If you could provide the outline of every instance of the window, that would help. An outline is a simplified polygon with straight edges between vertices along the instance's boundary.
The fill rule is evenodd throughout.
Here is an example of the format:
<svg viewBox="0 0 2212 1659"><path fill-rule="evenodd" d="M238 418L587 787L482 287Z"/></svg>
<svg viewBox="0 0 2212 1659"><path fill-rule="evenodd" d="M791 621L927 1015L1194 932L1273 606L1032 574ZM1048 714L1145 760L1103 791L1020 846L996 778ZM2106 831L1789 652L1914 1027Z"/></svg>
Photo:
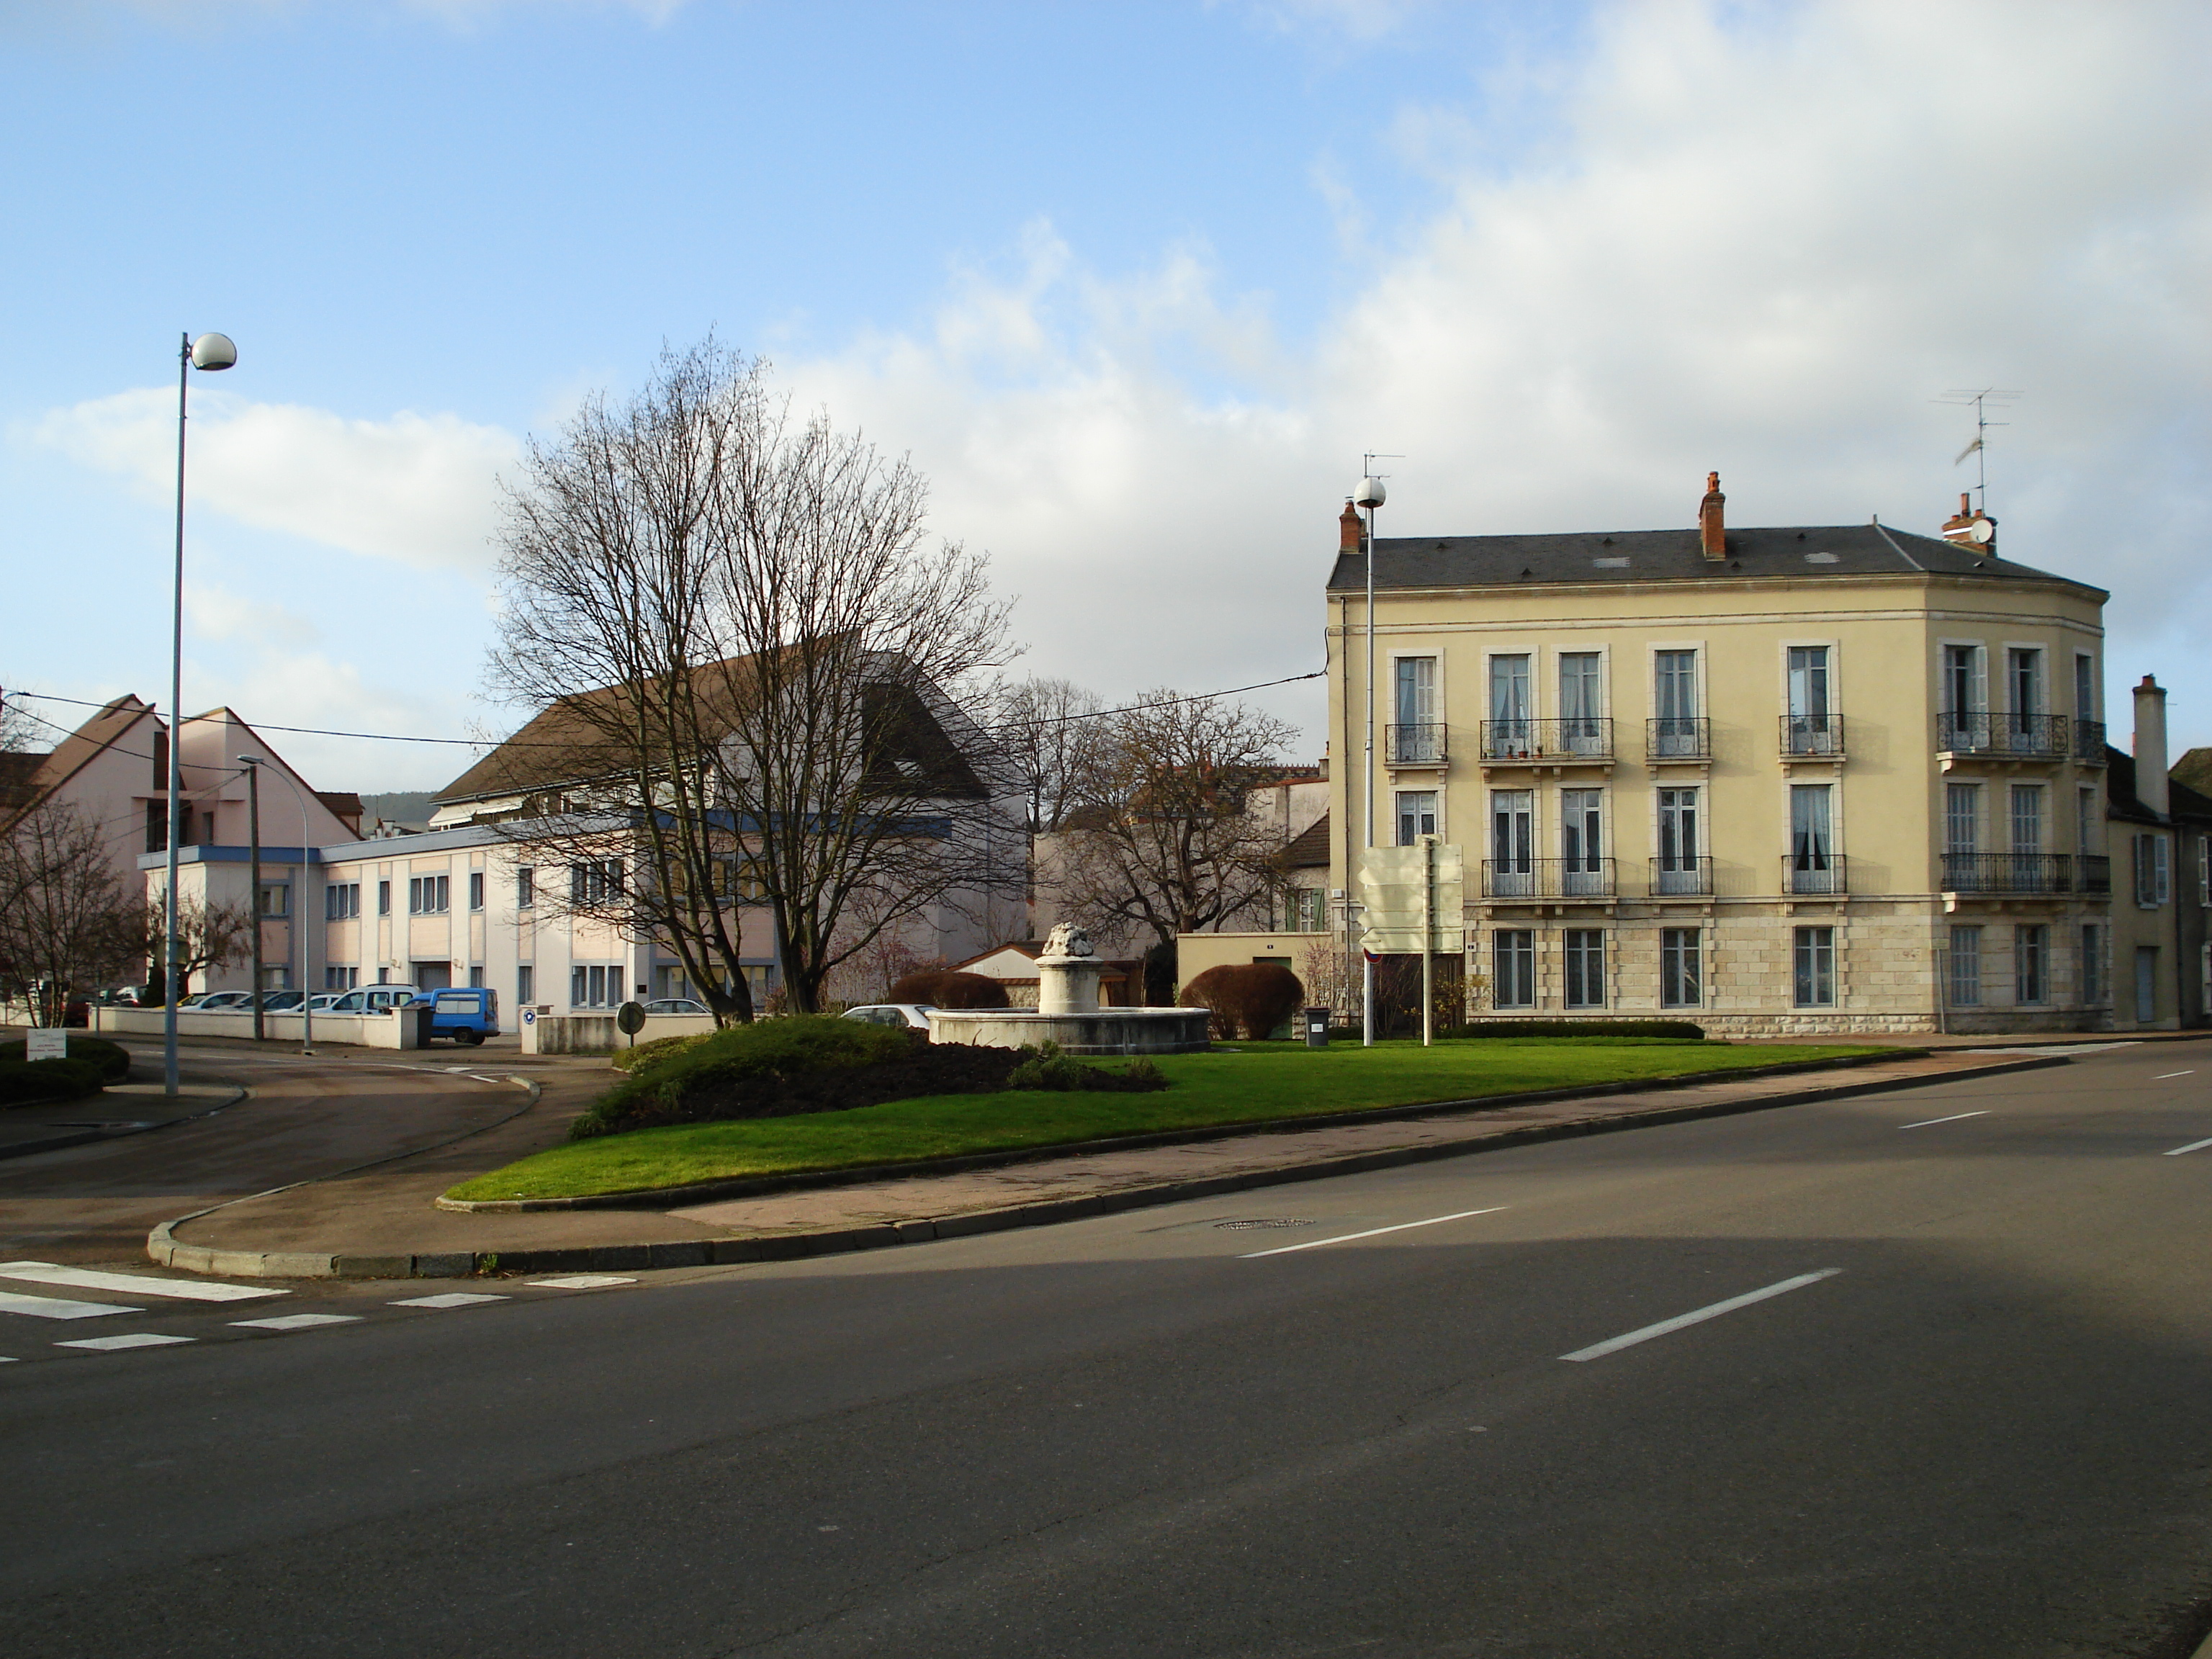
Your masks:
<svg viewBox="0 0 2212 1659"><path fill-rule="evenodd" d="M409 884L409 910L410 915L432 915L447 913L449 908L449 875L438 875L410 878Z"/></svg>
<svg viewBox="0 0 2212 1659"><path fill-rule="evenodd" d="M520 866L516 872L516 903L519 909L527 909L534 907L534 867Z"/></svg>
<svg viewBox="0 0 2212 1659"><path fill-rule="evenodd" d="M1322 890L1312 888L1291 889L1286 896L1285 926L1289 932L1322 932L1327 928L1326 896Z"/></svg>
<svg viewBox="0 0 2212 1659"><path fill-rule="evenodd" d="M352 990L359 984L359 967L326 966L324 972L325 986L325 990L340 991Z"/></svg>
<svg viewBox="0 0 2212 1659"><path fill-rule="evenodd" d="M1814 893L1838 890L1834 851L1832 847L1832 785L1793 785L1790 789L1790 890Z"/></svg>
<svg viewBox="0 0 2212 1659"><path fill-rule="evenodd" d="M149 853L165 852L167 848L167 807L165 800L148 800L145 804L145 851Z"/></svg>
<svg viewBox="0 0 2212 1659"><path fill-rule="evenodd" d="M1700 930L1694 928L1667 928L1661 930L1661 1004L1667 1007L1699 1006L1703 999L1700 952Z"/></svg>
<svg viewBox="0 0 2212 1659"><path fill-rule="evenodd" d="M1969 1007L1979 1006L1982 1000L1982 927L1976 926L1954 926L1949 931L1948 973L1948 997L1952 1006Z"/></svg>
<svg viewBox="0 0 2212 1659"><path fill-rule="evenodd" d="M1696 678L1697 653L1692 650L1664 650L1655 653L1655 712L1662 724L1662 735L1670 724L1686 724L1698 717Z"/></svg>
<svg viewBox="0 0 2212 1659"><path fill-rule="evenodd" d="M1939 748L1955 750L1975 750L1988 747L1986 711L1986 653L1979 645L1946 645L1943 648L1943 666L1941 689L1942 728Z"/></svg>
<svg viewBox="0 0 2212 1659"><path fill-rule="evenodd" d="M482 872L471 872L468 878L469 908L472 912L481 912L484 908L485 887L485 877Z"/></svg>
<svg viewBox="0 0 2212 1659"><path fill-rule="evenodd" d="M2087 653L2077 653L2075 659L2075 713L2077 720L2085 722L2094 722L2096 704L2094 659Z"/></svg>
<svg viewBox="0 0 2212 1659"><path fill-rule="evenodd" d="M1978 850L1980 787L1972 783L1954 783L1946 786L1945 850L1951 854L1971 854Z"/></svg>
<svg viewBox="0 0 2212 1659"><path fill-rule="evenodd" d="M1788 711L1794 722L1802 720L1815 725L1824 724L1830 712L1829 652L1826 647L1790 647L1787 653L1787 673Z"/></svg>
<svg viewBox="0 0 2212 1659"><path fill-rule="evenodd" d="M336 921L357 918L361 912L361 890L360 883L334 884L325 889L325 921Z"/></svg>
<svg viewBox="0 0 2212 1659"><path fill-rule="evenodd" d="M526 963L518 966L516 982L518 1006L528 1006L534 1002L534 965Z"/></svg>
<svg viewBox="0 0 2212 1659"><path fill-rule="evenodd" d="M2169 849L2166 837L2155 835L2138 835L2133 837L2135 900L2139 908L2154 908L2166 903L2170 897Z"/></svg>
<svg viewBox="0 0 2212 1659"><path fill-rule="evenodd" d="M1391 747L1391 757L1400 762L1418 763L1438 758L1442 755L1441 732L1437 725L1436 696L1437 659L1432 656L1398 658L1395 665L1395 722L1399 729Z"/></svg>
<svg viewBox="0 0 2212 1659"><path fill-rule="evenodd" d="M152 747L152 787L155 790L167 793L169 769L169 735L165 728L154 733ZM166 848L149 848L148 851L166 850ZM165 816L167 805L165 800L162 805Z"/></svg>
<svg viewBox="0 0 2212 1659"><path fill-rule="evenodd" d="M579 1007L603 1007L619 1005L623 1000L623 969L620 964L605 965L578 964L571 969L571 1005Z"/></svg>
<svg viewBox="0 0 2212 1659"><path fill-rule="evenodd" d="M290 970L289 965L273 966L264 965L261 971L261 983L259 988L264 992L289 989Z"/></svg>
<svg viewBox="0 0 2212 1659"><path fill-rule="evenodd" d="M2041 785L2015 784L2009 789L2011 851L2016 855L2035 854L2042 848L2045 790Z"/></svg>
<svg viewBox="0 0 2212 1659"><path fill-rule="evenodd" d="M392 883L388 880L380 880L377 884L378 902L377 914L381 916L388 916L392 910Z"/></svg>
<svg viewBox="0 0 2212 1659"><path fill-rule="evenodd" d="M1437 791L1404 791L1395 795L1398 828L1397 844L1402 847L1416 846L1419 836L1437 835Z"/></svg>
<svg viewBox="0 0 2212 1659"><path fill-rule="evenodd" d="M1698 811L1700 791L1694 788L1662 788L1658 791L1658 890L1662 893L1700 891L1703 884L1700 881Z"/></svg>
<svg viewBox="0 0 2212 1659"><path fill-rule="evenodd" d="M1490 658L1490 708L1492 730L1486 751L1496 757L1530 753L1534 745L1530 686L1529 658L1527 654L1494 655Z"/></svg>
<svg viewBox="0 0 2212 1659"><path fill-rule="evenodd" d="M2014 927L2015 1002L2024 1005L2043 1004L2048 1000L2049 927L2045 924L2021 924Z"/></svg>
<svg viewBox="0 0 2212 1659"><path fill-rule="evenodd" d="M1572 895L1603 892L1601 806L1602 792L1595 789L1562 790L1561 847L1563 892Z"/></svg>
<svg viewBox="0 0 2212 1659"><path fill-rule="evenodd" d="M1563 743L1569 750L1578 753L1603 753L1603 735L1600 653L1561 653L1559 658Z"/></svg>
<svg viewBox="0 0 2212 1659"><path fill-rule="evenodd" d="M579 905L599 903L620 895L623 890L623 864L618 859L580 863L571 866L571 902Z"/></svg>
<svg viewBox="0 0 2212 1659"><path fill-rule="evenodd" d="M289 916L289 884L265 883L260 887L258 913L264 918L281 919Z"/></svg>
<svg viewBox="0 0 2212 1659"><path fill-rule="evenodd" d="M1604 966L1604 932L1599 929L1568 929L1564 932L1565 1002L1568 1008L1596 1008L1605 1006Z"/></svg>
<svg viewBox="0 0 2212 1659"><path fill-rule="evenodd" d="M2212 836L2200 832L2197 843L2198 858L2199 903L2201 907L2212 907Z"/></svg>
<svg viewBox="0 0 2212 1659"><path fill-rule="evenodd" d="M2007 678L2011 714L2020 717L2033 716L2044 711L2043 651L2032 647L2012 647L2007 653Z"/></svg>
<svg viewBox="0 0 2212 1659"><path fill-rule="evenodd" d="M1533 930L1503 929L1492 934L1493 973L1492 1002L1495 1008L1532 1008L1535 1006L1534 936Z"/></svg>
<svg viewBox="0 0 2212 1659"><path fill-rule="evenodd" d="M468 969L468 985L471 988L482 988L485 984L485 971L483 964L472 964Z"/></svg>
<svg viewBox="0 0 2212 1659"><path fill-rule="evenodd" d="M1498 791L1491 795L1492 892L1501 896L1526 896L1533 892L1533 791Z"/></svg>
<svg viewBox="0 0 2212 1659"><path fill-rule="evenodd" d="M2077 850L2084 855L2094 854L2101 843L2099 832L2101 820L2094 787L2081 787L2077 791Z"/></svg>
<svg viewBox="0 0 2212 1659"><path fill-rule="evenodd" d="M1794 929L1793 973L1794 1001L1798 1007L1825 1007L1835 1006L1834 929L1831 927L1810 927Z"/></svg>
<svg viewBox="0 0 2212 1659"><path fill-rule="evenodd" d="M2086 1006L2105 1001L2108 994L2104 971L2104 942L2101 927L2098 924L2083 924L2080 928L2079 964L2080 1001Z"/></svg>

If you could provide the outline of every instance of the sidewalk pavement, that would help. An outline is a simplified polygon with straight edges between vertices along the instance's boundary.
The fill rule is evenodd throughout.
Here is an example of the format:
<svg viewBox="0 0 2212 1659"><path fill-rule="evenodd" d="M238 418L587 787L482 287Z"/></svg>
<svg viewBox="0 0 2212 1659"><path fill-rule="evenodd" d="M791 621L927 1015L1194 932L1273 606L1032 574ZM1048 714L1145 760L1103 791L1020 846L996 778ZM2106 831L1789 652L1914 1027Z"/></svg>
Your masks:
<svg viewBox="0 0 2212 1659"><path fill-rule="evenodd" d="M184 1084L174 1098L167 1096L159 1082L109 1084L101 1093L52 1104L13 1108L0 1115L0 1158L14 1158L94 1142L185 1121L222 1109L243 1098L244 1090L227 1085Z"/></svg>
<svg viewBox="0 0 2212 1659"><path fill-rule="evenodd" d="M582 1078L549 1083L538 1106L479 1134L408 1158L235 1201L156 1227L147 1243L152 1259L173 1268L234 1276L301 1279L447 1277L494 1272L618 1271L779 1260L964 1236L1592 1133L1792 1105L2069 1063L2063 1053L2019 1051L1952 1048L1917 1057L1863 1061L1834 1072L1650 1085L1625 1091L1505 1099L1328 1126L1265 1128L1182 1142L1027 1154L923 1174L849 1173L802 1188L658 1208L642 1195L634 1207L459 1212L436 1208L437 1195L459 1181L556 1142L589 1095Z"/></svg>

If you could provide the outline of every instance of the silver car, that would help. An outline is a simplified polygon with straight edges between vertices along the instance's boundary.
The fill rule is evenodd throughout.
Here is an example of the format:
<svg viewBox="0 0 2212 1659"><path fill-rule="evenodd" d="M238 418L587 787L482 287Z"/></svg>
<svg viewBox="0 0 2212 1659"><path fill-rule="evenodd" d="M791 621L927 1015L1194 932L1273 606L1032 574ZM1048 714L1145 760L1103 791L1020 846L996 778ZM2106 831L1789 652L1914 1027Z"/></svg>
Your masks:
<svg viewBox="0 0 2212 1659"><path fill-rule="evenodd" d="M931 1027L929 1016L934 1005L885 1004L864 1006L846 1010L842 1018L882 1025L929 1031Z"/></svg>

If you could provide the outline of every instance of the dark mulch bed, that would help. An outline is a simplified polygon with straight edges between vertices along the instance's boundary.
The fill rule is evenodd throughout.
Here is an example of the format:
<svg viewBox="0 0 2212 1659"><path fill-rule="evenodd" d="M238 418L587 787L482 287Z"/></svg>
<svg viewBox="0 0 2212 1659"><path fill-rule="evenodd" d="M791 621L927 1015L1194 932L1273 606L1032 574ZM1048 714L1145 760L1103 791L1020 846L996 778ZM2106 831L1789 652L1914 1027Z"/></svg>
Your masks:
<svg viewBox="0 0 2212 1659"><path fill-rule="evenodd" d="M995 1092L1006 1088L1008 1075L1029 1056L1016 1049L969 1045L916 1043L911 1056L889 1063L708 1083L673 1103L645 1095L629 1101L618 1121L608 1124L609 1130L626 1130L684 1123L780 1116L848 1109L900 1099L944 1094Z"/></svg>

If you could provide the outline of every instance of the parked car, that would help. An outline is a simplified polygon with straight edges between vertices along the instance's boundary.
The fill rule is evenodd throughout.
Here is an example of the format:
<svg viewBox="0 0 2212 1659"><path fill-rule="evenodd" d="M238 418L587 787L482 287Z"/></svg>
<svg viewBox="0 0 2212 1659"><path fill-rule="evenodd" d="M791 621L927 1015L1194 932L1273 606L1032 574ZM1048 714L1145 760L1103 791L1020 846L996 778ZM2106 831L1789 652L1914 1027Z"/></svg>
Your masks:
<svg viewBox="0 0 2212 1659"><path fill-rule="evenodd" d="M458 1043L477 1045L498 1034L496 993L487 988L444 988L420 996L410 1006L428 1006L432 1011L430 1037L449 1037Z"/></svg>
<svg viewBox="0 0 2212 1659"><path fill-rule="evenodd" d="M189 1011L204 1006L210 997L220 994L207 992L187 994L179 1002L178 1006L180 1011Z"/></svg>
<svg viewBox="0 0 2212 1659"><path fill-rule="evenodd" d="M262 1006L264 1012L284 1012L299 1011L306 994L300 989L270 991L263 994Z"/></svg>
<svg viewBox="0 0 2212 1659"><path fill-rule="evenodd" d="M189 999L180 1006L199 1012L234 1011L246 1010L250 1004L250 993L244 991L222 991L200 994L196 998Z"/></svg>
<svg viewBox="0 0 2212 1659"><path fill-rule="evenodd" d="M903 1005L891 1004L863 1006L845 1011L843 1018L883 1025L927 1031L931 1029L929 1017L934 1005Z"/></svg>
<svg viewBox="0 0 2212 1659"><path fill-rule="evenodd" d="M311 1012L323 1012L331 1010L344 994L337 992L319 993L309 1000L308 1007Z"/></svg>
<svg viewBox="0 0 2212 1659"><path fill-rule="evenodd" d="M336 1014L356 1014L382 1012L414 1002L425 994L420 988L405 984L380 984L362 987L339 995L328 1011Z"/></svg>
<svg viewBox="0 0 2212 1659"><path fill-rule="evenodd" d="M642 1006L648 1015L665 1014L700 1015L711 1013L711 1010L702 1003L690 998L663 998L647 1001Z"/></svg>

